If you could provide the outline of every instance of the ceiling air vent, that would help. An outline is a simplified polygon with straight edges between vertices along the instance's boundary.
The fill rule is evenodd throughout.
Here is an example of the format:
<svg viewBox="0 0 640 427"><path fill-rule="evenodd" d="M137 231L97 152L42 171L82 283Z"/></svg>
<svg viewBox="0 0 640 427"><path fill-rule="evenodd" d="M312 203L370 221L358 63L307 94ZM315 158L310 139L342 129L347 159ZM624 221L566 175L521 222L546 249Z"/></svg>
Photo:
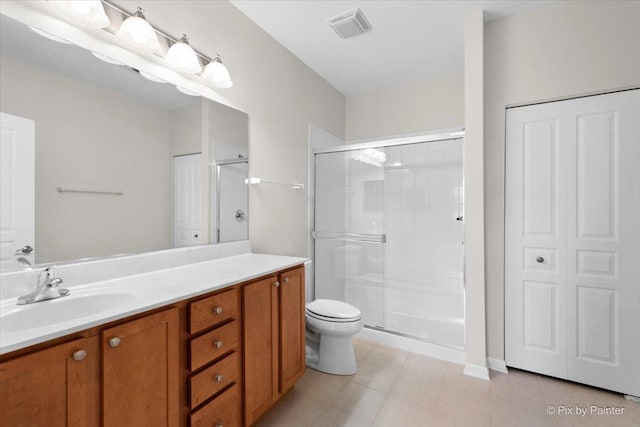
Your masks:
<svg viewBox="0 0 640 427"><path fill-rule="evenodd" d="M327 20L328 24L332 27L341 38L348 38L356 36L372 29L371 25L366 18L361 10L358 8L346 12Z"/></svg>

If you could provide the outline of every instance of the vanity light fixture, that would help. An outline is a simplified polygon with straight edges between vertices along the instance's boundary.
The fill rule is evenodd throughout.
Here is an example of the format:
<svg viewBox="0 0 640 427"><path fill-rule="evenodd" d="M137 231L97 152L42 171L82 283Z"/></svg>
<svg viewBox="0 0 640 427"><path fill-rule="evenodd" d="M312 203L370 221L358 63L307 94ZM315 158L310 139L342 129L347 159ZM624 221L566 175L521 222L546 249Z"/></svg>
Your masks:
<svg viewBox="0 0 640 427"><path fill-rule="evenodd" d="M152 52L156 52L160 50L160 44L155 30L147 21L142 8L138 7L135 13L124 20L115 35L128 45L137 50Z"/></svg>
<svg viewBox="0 0 640 427"><path fill-rule="evenodd" d="M186 88L176 85L176 89L180 92L186 95L199 97L200 95L200 94L196 92Z"/></svg>
<svg viewBox="0 0 640 427"><path fill-rule="evenodd" d="M101 60L110 64L122 66L125 65L124 63L114 59L107 56L94 51L90 52L97 58Z"/></svg>
<svg viewBox="0 0 640 427"><path fill-rule="evenodd" d="M204 80L216 87L221 88L229 88L233 86L233 83L230 77L229 71L224 64L223 64L219 54L214 58L214 59L210 61L205 68L201 76Z"/></svg>
<svg viewBox="0 0 640 427"><path fill-rule="evenodd" d="M104 28L110 26L110 20L104 10L103 3L99 0L75 0L64 1L58 0L49 2L52 4L63 14L82 26L92 28Z"/></svg>
<svg viewBox="0 0 640 427"><path fill-rule="evenodd" d="M153 81L159 83L168 83L167 81L161 78L154 75L141 70L137 70L140 75L145 78L151 81Z"/></svg>
<svg viewBox="0 0 640 427"><path fill-rule="evenodd" d="M164 59L167 64L177 71L196 74L202 72L202 68L197 54L189 44L187 35L185 33L181 38L170 47Z"/></svg>
<svg viewBox="0 0 640 427"><path fill-rule="evenodd" d="M65 44L72 44L72 43L65 39L56 35L50 33L28 25L28 26L32 31L41 36L53 41Z"/></svg>

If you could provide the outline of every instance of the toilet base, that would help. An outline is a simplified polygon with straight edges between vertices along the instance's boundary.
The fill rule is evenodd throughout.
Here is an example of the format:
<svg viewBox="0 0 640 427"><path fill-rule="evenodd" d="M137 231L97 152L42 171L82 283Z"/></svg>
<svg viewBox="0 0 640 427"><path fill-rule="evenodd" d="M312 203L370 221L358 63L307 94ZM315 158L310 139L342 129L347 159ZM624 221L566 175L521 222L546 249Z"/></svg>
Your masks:
<svg viewBox="0 0 640 427"><path fill-rule="evenodd" d="M307 339L306 352L306 366L325 373L336 375L352 375L357 373L357 366L351 336L341 337L329 336L321 335L319 340ZM309 331L307 331L307 337L309 338ZM318 338L316 334L313 338Z"/></svg>

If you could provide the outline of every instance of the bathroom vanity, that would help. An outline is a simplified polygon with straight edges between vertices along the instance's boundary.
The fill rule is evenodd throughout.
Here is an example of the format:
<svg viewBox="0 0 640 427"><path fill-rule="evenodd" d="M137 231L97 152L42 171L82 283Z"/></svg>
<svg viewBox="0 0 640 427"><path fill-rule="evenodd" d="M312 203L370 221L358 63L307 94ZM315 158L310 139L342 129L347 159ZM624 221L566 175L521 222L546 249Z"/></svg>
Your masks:
<svg viewBox="0 0 640 427"><path fill-rule="evenodd" d="M68 304L91 295L133 295L116 309L63 321L58 325L43 325L20 331L1 330L0 341L0 425L97 426L251 426L295 384L305 370L304 315L304 259L250 253L73 287L69 297L23 306L19 310L33 310L35 317L39 307ZM8 319L6 300L3 304L3 318Z"/></svg>

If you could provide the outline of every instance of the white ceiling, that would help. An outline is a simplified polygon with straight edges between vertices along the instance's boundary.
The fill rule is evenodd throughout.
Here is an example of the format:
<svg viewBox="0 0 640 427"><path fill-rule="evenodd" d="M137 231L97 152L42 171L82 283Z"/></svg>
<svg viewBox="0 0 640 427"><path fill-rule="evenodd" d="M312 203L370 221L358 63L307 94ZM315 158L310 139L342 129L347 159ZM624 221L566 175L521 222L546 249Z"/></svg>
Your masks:
<svg viewBox="0 0 640 427"><path fill-rule="evenodd" d="M345 95L368 91L405 82L432 78L463 69L463 19L466 14L478 10L485 10L485 21L496 19L541 5L549 1L382 1L320 1L276 1L230 0L232 4ZM330 18L353 8L360 8L373 26L372 31L350 39L340 39L325 21Z"/></svg>

